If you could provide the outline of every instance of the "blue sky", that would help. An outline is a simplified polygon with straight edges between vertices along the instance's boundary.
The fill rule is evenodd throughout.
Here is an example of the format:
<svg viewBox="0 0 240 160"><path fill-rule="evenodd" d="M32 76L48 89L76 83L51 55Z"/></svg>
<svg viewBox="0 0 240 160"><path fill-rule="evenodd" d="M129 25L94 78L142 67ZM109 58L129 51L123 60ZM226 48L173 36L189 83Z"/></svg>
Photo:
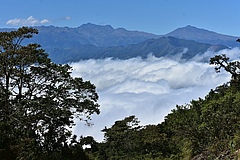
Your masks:
<svg viewBox="0 0 240 160"><path fill-rule="evenodd" d="M24 25L34 26L39 25L49 25L60 26L77 27L88 22L101 25L111 25L115 28L123 27L129 30L135 30L144 31L157 34L165 34L179 27L183 27L187 25L191 25L224 34L240 36L240 0L0 0L1 4L0 17L0 28L11 27L18 27Z"/></svg>

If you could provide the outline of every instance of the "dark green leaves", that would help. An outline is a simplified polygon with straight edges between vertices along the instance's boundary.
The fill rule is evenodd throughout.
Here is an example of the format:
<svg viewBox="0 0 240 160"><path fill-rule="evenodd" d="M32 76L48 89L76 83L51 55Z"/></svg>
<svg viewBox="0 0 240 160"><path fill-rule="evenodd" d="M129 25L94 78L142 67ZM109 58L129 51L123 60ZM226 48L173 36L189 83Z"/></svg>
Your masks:
<svg viewBox="0 0 240 160"><path fill-rule="evenodd" d="M217 55L214 57L210 59L210 64L212 65L216 65L215 70L217 71L215 72L220 72L221 67L222 68L226 71L230 73L232 75L232 79L235 80L239 78L240 62L238 61L229 61L229 58L224 54L220 55Z"/></svg>
<svg viewBox="0 0 240 160"><path fill-rule="evenodd" d="M63 159L63 153L66 148L70 149L75 147L69 145L72 134L69 129L74 125L76 119L88 121L91 115L95 113L99 114L99 105L97 104L98 96L96 92L95 86L88 81L84 81L80 78L73 78L71 75L71 67L68 65L59 65L52 62L47 56L43 49L41 49L39 44L30 44L23 46L21 44L24 39L30 38L39 32L35 29L26 27L22 27L15 31L9 32L0 32L0 39L0 114L0 132L5 133L0 142L0 158L5 154L12 154L14 158L25 159Z"/></svg>

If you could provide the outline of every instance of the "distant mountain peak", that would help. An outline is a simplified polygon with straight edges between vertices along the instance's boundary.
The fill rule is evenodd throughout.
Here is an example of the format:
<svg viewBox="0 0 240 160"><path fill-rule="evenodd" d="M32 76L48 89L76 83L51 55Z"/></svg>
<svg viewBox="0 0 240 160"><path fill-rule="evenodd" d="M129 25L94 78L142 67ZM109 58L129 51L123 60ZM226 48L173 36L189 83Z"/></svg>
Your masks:
<svg viewBox="0 0 240 160"><path fill-rule="evenodd" d="M220 34L215 32L200 28L194 27L196 26L187 25L187 26L175 29L175 30L165 35L166 36L170 36L182 39L191 40L193 40L199 42L213 44L222 44L231 47L238 46L240 45L236 43L236 37Z"/></svg>
<svg viewBox="0 0 240 160"><path fill-rule="evenodd" d="M110 25L99 25L91 23L85 23L87 24L83 24L79 27L77 28L89 28L87 29L94 28L98 28L96 27L100 28L111 29L113 30L114 28Z"/></svg>
<svg viewBox="0 0 240 160"><path fill-rule="evenodd" d="M187 25L187 26L179 28L177 29L190 30L188 31L195 30L201 30L208 31L205 29L199 28L192 25Z"/></svg>
<svg viewBox="0 0 240 160"><path fill-rule="evenodd" d="M196 27L191 25L186 25L188 26L178 28L171 32L166 35L178 33L179 35L179 33L186 34L186 33L199 32L197 33L201 32L201 34L204 33L211 33L209 32L214 33L216 32L209 31L205 29L199 28Z"/></svg>
<svg viewBox="0 0 240 160"><path fill-rule="evenodd" d="M188 25L184 27L182 28L197 28L197 27L190 25Z"/></svg>

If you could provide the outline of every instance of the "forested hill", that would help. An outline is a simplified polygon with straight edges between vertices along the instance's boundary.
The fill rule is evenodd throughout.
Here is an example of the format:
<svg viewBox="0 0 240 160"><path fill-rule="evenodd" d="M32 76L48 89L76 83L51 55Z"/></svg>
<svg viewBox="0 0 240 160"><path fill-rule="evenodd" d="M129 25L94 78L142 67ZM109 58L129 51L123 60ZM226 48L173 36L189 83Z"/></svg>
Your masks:
<svg viewBox="0 0 240 160"><path fill-rule="evenodd" d="M217 50L229 47L239 46L239 44L235 42L238 37L224 35L191 26L182 27L177 29L172 32L165 35L157 35L149 33L137 31L130 31L123 28L116 28L116 29L109 25L97 25L89 23L76 28L48 26L43 26L33 27L39 29L39 34L35 36L30 40L26 41L25 43L33 42L41 44L42 46L50 56L53 61L59 63L64 63L72 61L77 61L85 59L94 59L110 57L125 59L138 56L145 57L150 53L158 57L163 56L176 55L174 54L185 53L184 58L190 58L197 54L204 53L207 49ZM0 31L5 31L11 29L0 29Z"/></svg>

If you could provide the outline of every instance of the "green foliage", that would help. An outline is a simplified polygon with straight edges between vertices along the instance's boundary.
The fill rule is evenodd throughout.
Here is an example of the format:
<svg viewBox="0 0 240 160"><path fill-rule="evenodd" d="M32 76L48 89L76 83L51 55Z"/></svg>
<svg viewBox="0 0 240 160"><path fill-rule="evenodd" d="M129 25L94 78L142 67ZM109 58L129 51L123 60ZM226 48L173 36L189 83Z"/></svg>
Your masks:
<svg viewBox="0 0 240 160"><path fill-rule="evenodd" d="M223 68L232 75L232 77L234 80L240 77L237 76L239 76L240 62L238 61L229 61L229 58L224 54L222 55L217 55L214 57L210 59L210 64L212 65L216 65L215 70L217 71L215 72L220 72L220 69Z"/></svg>
<svg viewBox="0 0 240 160"><path fill-rule="evenodd" d="M239 81L240 83L239 74L239 62L227 62L230 60L224 55L216 56L210 60L210 64L213 64L217 65L215 69L218 73L222 67L223 68L232 75L232 79L230 82L217 87L215 90L211 90L208 95L206 95L205 99L193 100L190 104L179 106L168 115L166 117L165 122L169 127L173 134L172 139L176 144L180 150L179 155L181 155L182 159L189 159L197 155L204 155L205 159L213 159L218 157L222 153L227 151L232 152L239 149L239 132L240 120L239 116L240 112L240 98Z"/></svg>
<svg viewBox="0 0 240 160"><path fill-rule="evenodd" d="M107 148L106 149L106 153L107 157L111 157L114 159L122 159L127 157L128 158L132 157L131 155L133 151L135 151L138 149L139 145L135 143L132 142L137 141L138 136L133 136L134 131L136 131L140 128L138 125L139 122L138 121L135 117L136 116L130 116L121 121L116 121L114 125L110 128L106 128L101 131L105 132L105 139Z"/></svg>
<svg viewBox="0 0 240 160"><path fill-rule="evenodd" d="M167 116L165 121L169 124L170 129L174 133L172 138L176 141L176 144L180 144L179 148L184 159L187 157L192 157L196 155L204 152L208 157L215 158L222 152L231 150L233 146L229 144L234 143L234 146L239 146L238 136L240 123L240 119L238 115L240 114L240 108L239 110L240 102L240 91L234 92L235 88L225 84L216 88L216 90L211 90L205 99L200 99L196 101L192 101L189 105L179 107ZM239 149L235 147L234 149Z"/></svg>
<svg viewBox="0 0 240 160"><path fill-rule="evenodd" d="M67 152L71 155L79 155L73 152L78 152L83 155L82 149L76 140L69 141L74 138L69 128L75 125L74 120L77 119L86 121L90 120L90 116L95 113L99 114L99 105L97 104L98 96L95 89L95 86L88 81L84 82L81 78L75 78L71 77L71 67L68 65L59 65L52 63L48 56L38 44L29 44L25 46L20 45L24 39L30 38L35 34L39 32L35 29L26 27L22 27L16 31L0 33L0 107L0 132L1 136L0 145L0 157L4 159L67 159L68 154L63 154Z"/></svg>
<svg viewBox="0 0 240 160"><path fill-rule="evenodd" d="M114 125L110 128L106 128L102 130L105 136L105 141L96 145L97 149L90 154L97 159L104 159L102 160L108 159L112 160L123 159L127 159L131 160L138 159L164 159L164 157L170 157L169 153L171 152L170 144L168 135L165 133L163 125L150 125L142 127L139 123L138 119L134 116L129 116L122 120L116 121Z"/></svg>

